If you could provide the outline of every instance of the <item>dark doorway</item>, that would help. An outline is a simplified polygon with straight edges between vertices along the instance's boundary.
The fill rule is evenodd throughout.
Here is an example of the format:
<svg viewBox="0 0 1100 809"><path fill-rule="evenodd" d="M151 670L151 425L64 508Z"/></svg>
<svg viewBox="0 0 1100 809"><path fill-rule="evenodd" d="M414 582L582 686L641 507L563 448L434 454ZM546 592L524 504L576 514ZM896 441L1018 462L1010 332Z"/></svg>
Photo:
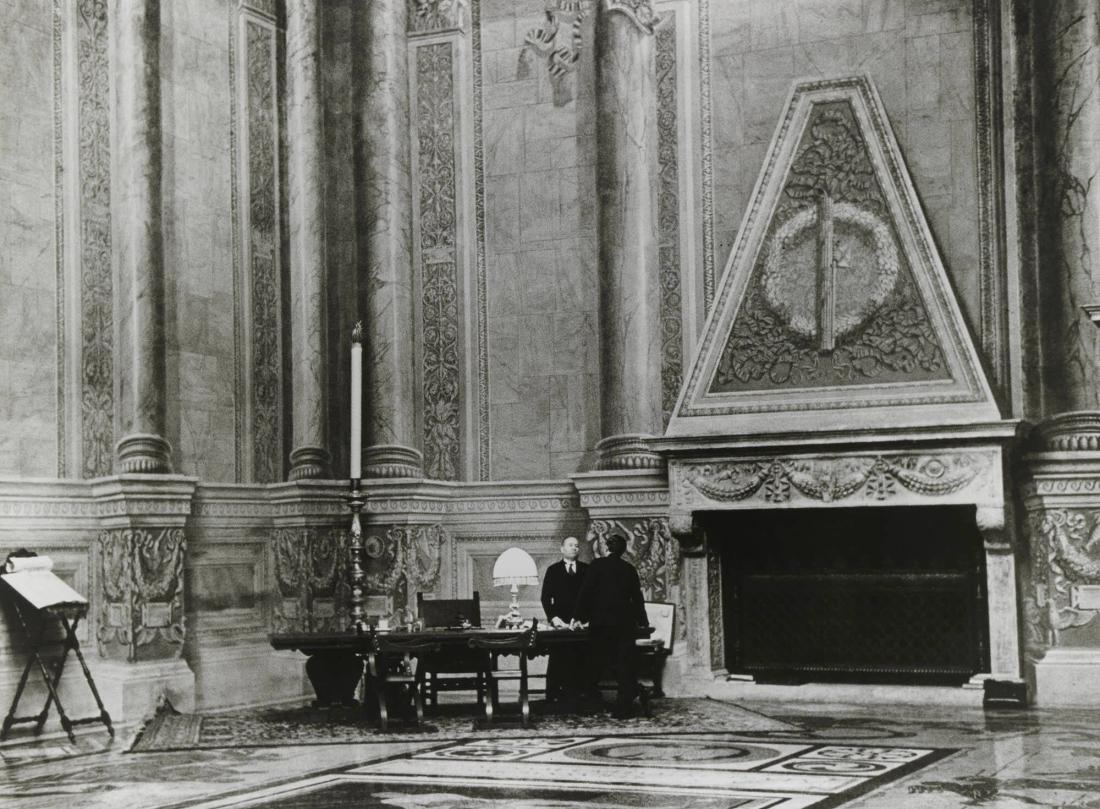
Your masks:
<svg viewBox="0 0 1100 809"><path fill-rule="evenodd" d="M988 668L984 553L972 506L938 507L827 508L714 513L706 517L708 539L719 552L722 571L727 670L773 681L837 680L855 682L958 683Z"/></svg>

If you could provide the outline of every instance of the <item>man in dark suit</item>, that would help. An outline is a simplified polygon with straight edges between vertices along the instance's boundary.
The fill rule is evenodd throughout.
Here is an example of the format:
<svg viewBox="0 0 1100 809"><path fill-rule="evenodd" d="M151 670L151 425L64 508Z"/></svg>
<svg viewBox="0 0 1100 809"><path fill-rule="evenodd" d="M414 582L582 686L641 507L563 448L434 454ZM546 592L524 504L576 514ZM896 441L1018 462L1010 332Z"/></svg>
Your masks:
<svg viewBox="0 0 1100 809"><path fill-rule="evenodd" d="M541 600L547 618L554 628L568 628L572 622L577 597L589 566L578 561L579 543L575 537L566 537L561 544L562 560L551 564L545 574L541 594ZM572 645L550 653L547 668L547 701L576 698L579 688L584 656Z"/></svg>
<svg viewBox="0 0 1100 809"><path fill-rule="evenodd" d="M613 533L606 540L608 556L597 559L592 563L579 593L574 614L576 620L589 625L592 664L588 675L596 682L609 662L614 670L618 688L615 716L622 718L632 715L631 705L637 692L636 665L636 641L638 628L649 625L638 575L634 567L622 557L626 549L626 538L620 533Z"/></svg>

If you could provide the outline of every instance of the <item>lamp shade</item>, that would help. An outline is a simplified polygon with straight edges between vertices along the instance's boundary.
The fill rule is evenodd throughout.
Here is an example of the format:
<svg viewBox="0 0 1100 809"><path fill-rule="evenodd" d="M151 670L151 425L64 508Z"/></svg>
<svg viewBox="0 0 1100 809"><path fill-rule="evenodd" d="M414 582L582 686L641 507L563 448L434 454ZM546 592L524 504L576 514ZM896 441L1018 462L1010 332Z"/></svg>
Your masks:
<svg viewBox="0 0 1100 809"><path fill-rule="evenodd" d="M512 585L537 585L539 582L537 566L533 558L525 551L517 547L513 547L504 551L496 560L493 570L493 582L495 586Z"/></svg>

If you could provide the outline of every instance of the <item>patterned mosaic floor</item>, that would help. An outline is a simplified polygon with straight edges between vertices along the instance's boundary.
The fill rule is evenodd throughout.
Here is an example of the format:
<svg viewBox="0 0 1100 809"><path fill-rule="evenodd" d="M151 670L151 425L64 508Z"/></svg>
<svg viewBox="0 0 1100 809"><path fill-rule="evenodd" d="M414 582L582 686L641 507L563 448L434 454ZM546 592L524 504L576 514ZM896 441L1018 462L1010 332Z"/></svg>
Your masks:
<svg viewBox="0 0 1100 809"><path fill-rule="evenodd" d="M690 739L679 736L484 739L454 742L428 750L276 787L261 793L201 804L201 809L262 806L283 809L348 809L364 807L433 807L437 809L537 809L572 806L623 809L639 806L686 809L794 809L833 806L940 759L950 751L900 747L753 743L701 734Z"/></svg>
<svg viewBox="0 0 1100 809"><path fill-rule="evenodd" d="M127 753L130 738L110 743L104 734L88 733L72 745L63 740L0 745L0 808L9 809L206 809L244 807L431 807L435 809L535 809L539 807L710 809L733 807L880 809L924 809L1056 807L1100 809L1100 711L989 711L961 708L751 703L750 708L777 721L773 727L739 732L628 732L614 736L586 730L549 736L540 732L494 738L451 737L403 741Z"/></svg>

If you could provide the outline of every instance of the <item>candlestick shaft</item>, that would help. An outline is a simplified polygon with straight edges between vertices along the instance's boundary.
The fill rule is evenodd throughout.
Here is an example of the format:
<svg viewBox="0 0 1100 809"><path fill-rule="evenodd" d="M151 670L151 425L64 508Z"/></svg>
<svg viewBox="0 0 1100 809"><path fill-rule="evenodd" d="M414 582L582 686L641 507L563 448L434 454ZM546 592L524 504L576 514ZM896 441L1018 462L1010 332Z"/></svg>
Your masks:
<svg viewBox="0 0 1100 809"><path fill-rule="evenodd" d="M355 341L352 346L351 355L351 412L350 416L351 434L349 454L350 458L350 478L357 479L361 477L362 429L362 344Z"/></svg>

